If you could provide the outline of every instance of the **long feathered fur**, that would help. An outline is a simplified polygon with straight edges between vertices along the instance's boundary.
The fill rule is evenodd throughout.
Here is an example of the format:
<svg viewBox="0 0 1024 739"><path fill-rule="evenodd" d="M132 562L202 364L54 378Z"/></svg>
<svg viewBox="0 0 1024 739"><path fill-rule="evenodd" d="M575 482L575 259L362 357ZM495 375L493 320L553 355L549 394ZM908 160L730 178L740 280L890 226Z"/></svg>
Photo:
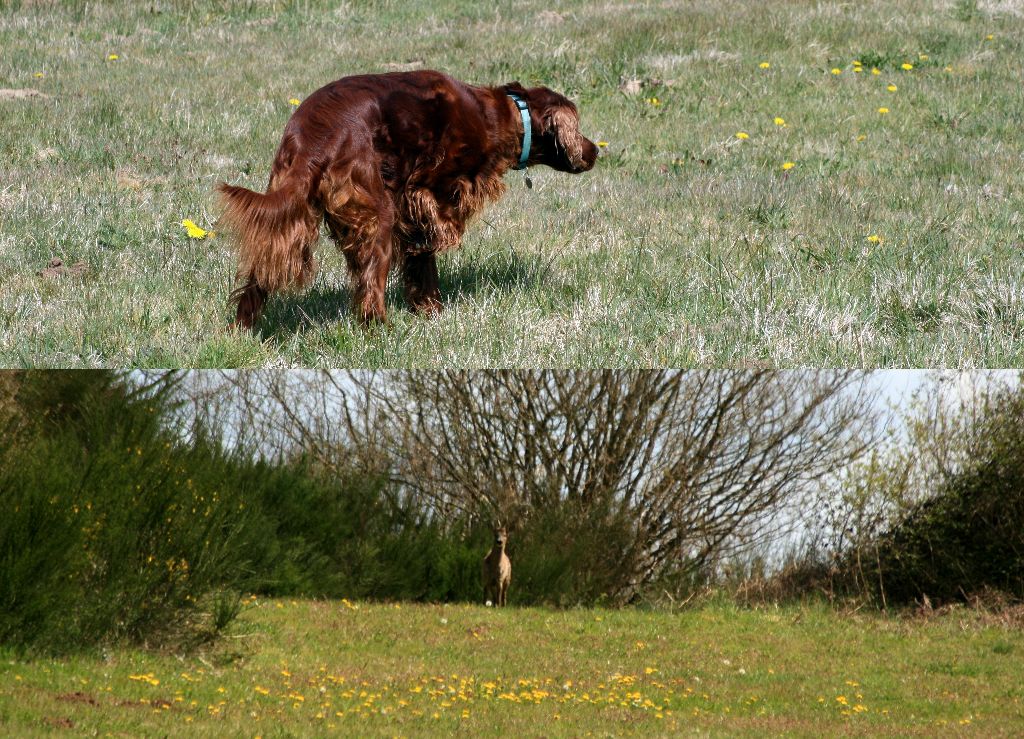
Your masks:
<svg viewBox="0 0 1024 739"><path fill-rule="evenodd" d="M306 287L315 275L316 267L313 249L318 239L320 214L314 210L301 190L291 187L284 187L262 194L243 187L221 183L218 188L223 209L221 222L235 237L238 254L238 274L257 283L268 292ZM237 303L237 294L245 289L243 284L233 294L232 300Z"/></svg>

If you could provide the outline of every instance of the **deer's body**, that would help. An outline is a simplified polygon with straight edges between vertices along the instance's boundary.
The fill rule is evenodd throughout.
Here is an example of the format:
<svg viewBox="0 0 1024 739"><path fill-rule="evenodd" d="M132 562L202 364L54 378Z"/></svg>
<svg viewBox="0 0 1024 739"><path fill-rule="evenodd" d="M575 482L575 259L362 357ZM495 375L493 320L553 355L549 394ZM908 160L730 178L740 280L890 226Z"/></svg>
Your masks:
<svg viewBox="0 0 1024 739"><path fill-rule="evenodd" d="M494 544L484 559L482 570L485 599L496 606L505 606L508 588L511 582L511 562L505 551L507 540L507 532L503 527L496 530Z"/></svg>

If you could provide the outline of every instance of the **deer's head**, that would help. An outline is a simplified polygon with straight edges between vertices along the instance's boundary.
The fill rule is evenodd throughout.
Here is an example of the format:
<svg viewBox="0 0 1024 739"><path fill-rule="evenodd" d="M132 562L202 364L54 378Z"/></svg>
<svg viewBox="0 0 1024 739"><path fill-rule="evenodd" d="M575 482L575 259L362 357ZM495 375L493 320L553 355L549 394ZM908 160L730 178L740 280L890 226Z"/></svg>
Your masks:
<svg viewBox="0 0 1024 739"><path fill-rule="evenodd" d="M504 548L507 542L508 536L506 527L499 523L495 526L494 535L495 533L494 544L496 548Z"/></svg>

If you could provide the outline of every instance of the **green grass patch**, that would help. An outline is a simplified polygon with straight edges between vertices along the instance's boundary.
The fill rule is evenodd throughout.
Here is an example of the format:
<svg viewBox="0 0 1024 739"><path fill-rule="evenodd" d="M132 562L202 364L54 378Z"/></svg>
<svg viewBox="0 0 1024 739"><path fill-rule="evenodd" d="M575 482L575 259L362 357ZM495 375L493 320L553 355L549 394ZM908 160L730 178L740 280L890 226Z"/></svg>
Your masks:
<svg viewBox="0 0 1024 739"><path fill-rule="evenodd" d="M146 3L4 3L0 9L0 88L37 90L46 96L0 98L5 179L0 185L0 364L43 366L582 366L722 365L1019 366L1024 345L1022 186L1024 20L1011 4L900 2L851 6L772 2L583 3L336 3L265 0ZM351 319L345 265L324 238L321 274L306 294L274 297L255 337L227 332L234 257L225 238L189 240L181 220L216 229L215 183L221 179L262 189L290 102L345 74L383 71L404 65L441 69L468 81L543 83L577 99L585 133L608 144L595 170L579 178L538 169L532 191L510 173L510 191L468 231L462 251L440 260L446 313L432 322L406 313L397 284L389 292L390 329L366 333ZM88 265L84 275L47 279L36 275L52 257ZM633 77L645 83L636 95L619 90Z"/></svg>
<svg viewBox="0 0 1024 739"><path fill-rule="evenodd" d="M9 732L38 732L50 727L72 728L78 733L122 733L156 735L303 735L335 732L348 735L529 734L542 726L545 735L622 734L928 735L941 730L984 736L1011 736L1024 720L1021 652L1023 632L966 609L924 620L840 614L821 605L749 611L718 603L679 613L615 610L490 609L467 605L374 604L348 601L250 600L231 633L214 651L183 656L125 649L64 659L23 661L8 655L0 662L0 722Z"/></svg>

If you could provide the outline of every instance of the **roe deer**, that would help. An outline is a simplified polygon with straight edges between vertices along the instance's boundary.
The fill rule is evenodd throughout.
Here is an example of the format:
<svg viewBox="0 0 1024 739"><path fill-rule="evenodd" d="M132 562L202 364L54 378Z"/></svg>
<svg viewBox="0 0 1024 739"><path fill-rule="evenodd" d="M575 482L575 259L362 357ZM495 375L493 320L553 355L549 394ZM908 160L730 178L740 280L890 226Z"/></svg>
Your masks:
<svg viewBox="0 0 1024 739"><path fill-rule="evenodd" d="M505 551L507 540L507 529L499 524L495 529L495 539L494 544L484 559L482 568L484 592L487 603L502 607L506 605L507 591L511 581L511 562Z"/></svg>

